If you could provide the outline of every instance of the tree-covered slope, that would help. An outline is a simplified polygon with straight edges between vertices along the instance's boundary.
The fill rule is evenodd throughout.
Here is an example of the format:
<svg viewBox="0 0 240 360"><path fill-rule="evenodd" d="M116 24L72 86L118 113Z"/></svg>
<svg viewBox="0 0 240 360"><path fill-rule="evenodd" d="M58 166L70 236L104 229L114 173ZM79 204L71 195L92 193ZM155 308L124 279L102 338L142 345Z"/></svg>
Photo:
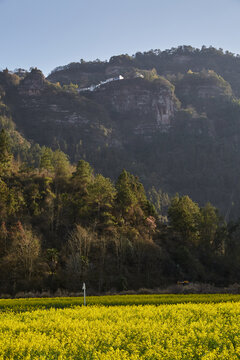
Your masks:
<svg viewBox="0 0 240 360"><path fill-rule="evenodd" d="M53 151L45 146L40 149L39 165L33 167L26 164L24 168L21 161L12 155L9 132L3 128L0 133L0 292L15 295L18 291L43 290L54 291L61 289L78 292L82 287L82 282L86 282L89 291L96 292L158 287L174 283L180 280L207 282L225 285L238 281L240 270L238 258L240 253L238 238L239 230L239 223L227 225L214 206L209 203L201 207L187 196L176 195L168 205L168 224L157 212L168 200L166 195L158 193L152 189L150 198L160 201L156 208L148 199L140 179L123 169L115 182L95 172L88 162L80 160L75 167L70 164L66 155L59 150Z"/></svg>
<svg viewBox="0 0 240 360"><path fill-rule="evenodd" d="M240 108L240 103L238 97L240 93L240 58L228 52L204 47L200 50L184 46L179 48L163 51L157 50L144 53L137 53L133 56L124 55L112 57L108 62L97 61L73 63L56 69L45 79L41 72L36 69L26 73L10 74L5 71L1 73L0 84L2 91L2 107L7 107L9 116L16 125L16 129L29 141L48 146L55 150L59 148L70 156L71 161L76 163L81 158L91 162L96 170L115 180L121 169L125 168L139 177L148 190L154 187L172 195L177 192L182 195L188 194L202 205L209 200L219 207L226 218L240 216L239 198Z"/></svg>

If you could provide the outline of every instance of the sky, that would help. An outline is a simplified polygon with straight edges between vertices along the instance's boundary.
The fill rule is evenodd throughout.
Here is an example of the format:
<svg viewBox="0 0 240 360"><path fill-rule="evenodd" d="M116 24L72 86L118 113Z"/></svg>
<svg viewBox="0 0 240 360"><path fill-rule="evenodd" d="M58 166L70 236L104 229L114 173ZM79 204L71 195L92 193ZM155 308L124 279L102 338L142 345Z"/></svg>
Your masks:
<svg viewBox="0 0 240 360"><path fill-rule="evenodd" d="M190 45L194 47L212 46L240 54L240 23L239 19L240 9L240 0L0 0L0 69L6 68L13 70L20 67L28 70L31 66L38 67L46 75L57 66L63 65L83 59L87 61L96 59L107 60L113 55L126 54L132 55L138 51L147 51L151 49L159 49L163 50L182 45Z"/></svg>

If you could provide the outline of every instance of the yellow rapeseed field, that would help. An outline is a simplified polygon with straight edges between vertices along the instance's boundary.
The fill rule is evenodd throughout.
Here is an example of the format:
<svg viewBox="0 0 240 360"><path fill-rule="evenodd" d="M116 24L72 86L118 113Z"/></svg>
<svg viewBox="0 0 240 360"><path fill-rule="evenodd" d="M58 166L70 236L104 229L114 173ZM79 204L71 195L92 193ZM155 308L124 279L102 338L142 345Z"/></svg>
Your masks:
<svg viewBox="0 0 240 360"><path fill-rule="evenodd" d="M215 304L193 304L128 306L112 306L108 307L98 306L83 307L77 306L73 308L38 310L22 312L5 311L0 313L0 359L79 359L126 360L146 359L183 360L198 359L211 360L216 359L229 360L240 359L240 302L228 302Z"/></svg>

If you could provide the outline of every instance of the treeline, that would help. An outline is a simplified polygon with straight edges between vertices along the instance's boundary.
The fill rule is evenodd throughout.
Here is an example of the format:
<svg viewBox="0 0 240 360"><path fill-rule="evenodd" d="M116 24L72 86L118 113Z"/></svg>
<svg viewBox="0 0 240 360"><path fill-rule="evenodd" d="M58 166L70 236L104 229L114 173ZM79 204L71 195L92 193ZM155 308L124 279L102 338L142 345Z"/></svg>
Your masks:
<svg viewBox="0 0 240 360"><path fill-rule="evenodd" d="M112 56L108 61L100 61L97 59L91 62L87 62L82 59L78 62L74 62L67 65L58 67L52 71L48 78L52 81L56 82L60 78L63 84L69 76L73 80L78 78L80 72L93 73L96 80L98 74L104 73L109 65L149 70L156 69L158 74L166 76L170 74L186 73L190 69L198 72L204 69L213 70L220 75L231 84L236 96L240 97L240 79L238 75L240 63L240 55L229 51L225 51L221 48L217 49L212 46L207 47L203 45L201 49L190 46L183 45L162 51L159 49L153 49L143 52L137 52L131 56L124 54L116 56Z"/></svg>
<svg viewBox="0 0 240 360"><path fill-rule="evenodd" d="M168 208L168 220L157 212L168 203L167 195L152 189L150 198L156 202L156 208L148 199L143 186L137 177L123 170L115 183L99 174L95 174L89 163L81 159L75 167L70 164L66 155L59 150L54 151L46 147L41 147L37 166L31 166L13 157L7 130L2 130L0 136L0 292L13 294L19 291L34 291L65 289L72 291L80 291L83 280L88 284L88 288L98 292L114 289L118 291L126 289L162 286L182 280L208 282L224 285L238 281L240 273L240 258L239 224L226 224L217 211L210 203L201 208L187 196L174 196Z"/></svg>

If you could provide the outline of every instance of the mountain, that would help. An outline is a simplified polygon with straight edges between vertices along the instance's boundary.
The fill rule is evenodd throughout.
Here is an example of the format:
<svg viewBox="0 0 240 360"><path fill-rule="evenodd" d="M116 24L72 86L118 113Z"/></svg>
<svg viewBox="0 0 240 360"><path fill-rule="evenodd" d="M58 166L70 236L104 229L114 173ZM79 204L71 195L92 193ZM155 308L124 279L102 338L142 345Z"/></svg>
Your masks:
<svg viewBox="0 0 240 360"><path fill-rule="evenodd" d="M25 138L28 143L35 143L61 149L68 154L73 163L82 158L90 162L98 172L115 179L123 167L138 176L149 190L152 186L172 195L177 192L181 195L186 194L201 204L210 201L217 206L225 217L237 218L240 214L239 202L240 172L239 163L240 139L240 57L233 54L212 48L195 49L188 46L182 46L178 48L164 51L156 50L143 53L137 53L133 56L123 55L113 57L107 62L98 61L73 63L56 68L46 79L40 70L33 68L30 72L18 71L14 73L6 71L0 72L1 106L7 109L9 119L14 123L19 134Z"/></svg>

